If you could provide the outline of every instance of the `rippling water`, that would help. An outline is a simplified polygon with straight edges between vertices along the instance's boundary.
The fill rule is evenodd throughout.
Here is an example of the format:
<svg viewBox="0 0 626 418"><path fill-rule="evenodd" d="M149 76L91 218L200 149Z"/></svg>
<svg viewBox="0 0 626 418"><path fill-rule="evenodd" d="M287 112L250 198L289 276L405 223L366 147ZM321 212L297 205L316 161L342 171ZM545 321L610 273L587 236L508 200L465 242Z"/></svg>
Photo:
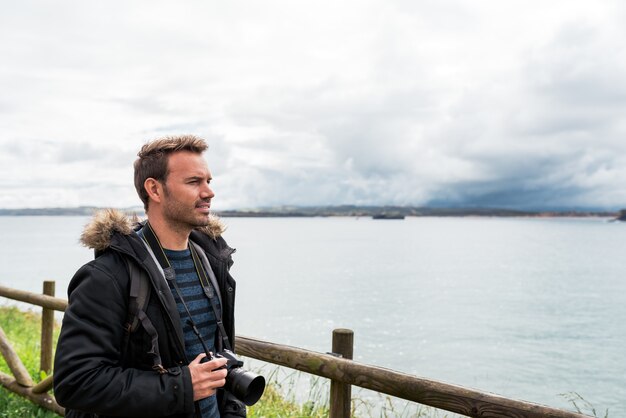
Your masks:
<svg viewBox="0 0 626 418"><path fill-rule="evenodd" d="M330 350L332 328L344 327L355 330L355 360L439 380L556 407L572 408L561 394L577 391L599 411L609 408L610 417L626 416L626 265L623 254L626 243L626 225L601 219L439 218L408 218L403 221L375 221L363 218L229 218L226 239L237 249L233 274L238 281L237 331L241 334L324 352ZM0 283L22 289L40 291L42 279L57 280L57 295L62 296L73 272L93 255L76 242L86 218L74 217L0 217L0 255L4 268Z"/></svg>

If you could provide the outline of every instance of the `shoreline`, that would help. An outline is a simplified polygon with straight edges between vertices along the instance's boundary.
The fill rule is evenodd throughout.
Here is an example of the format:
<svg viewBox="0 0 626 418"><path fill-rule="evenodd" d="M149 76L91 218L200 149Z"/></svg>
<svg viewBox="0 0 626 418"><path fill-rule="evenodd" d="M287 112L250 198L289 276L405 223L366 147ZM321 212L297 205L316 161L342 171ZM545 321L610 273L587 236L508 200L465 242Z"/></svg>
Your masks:
<svg viewBox="0 0 626 418"><path fill-rule="evenodd" d="M617 220L621 216L621 211L561 210L530 211L494 208L440 208L389 206L320 206L318 207L284 207L214 211L213 213L223 218L234 217L261 218L298 217L370 217L383 214L392 216L415 217L487 217L550 218L564 217L573 218L613 218ZM56 208L34 208L0 209L0 216L92 216L95 212L104 208L88 206L90 207ZM119 208L117 209L131 215L144 216L143 207Z"/></svg>

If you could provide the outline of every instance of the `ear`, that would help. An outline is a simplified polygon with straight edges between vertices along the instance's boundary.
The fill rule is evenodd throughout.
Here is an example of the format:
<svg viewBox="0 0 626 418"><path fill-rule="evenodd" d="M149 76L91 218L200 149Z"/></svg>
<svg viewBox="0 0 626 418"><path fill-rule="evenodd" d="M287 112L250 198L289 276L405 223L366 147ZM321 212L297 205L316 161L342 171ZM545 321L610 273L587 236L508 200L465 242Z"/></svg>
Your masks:
<svg viewBox="0 0 626 418"><path fill-rule="evenodd" d="M164 191L163 190L163 185L157 180L153 178L147 178L144 183L144 187L150 199L151 200L157 203L161 203L163 198Z"/></svg>

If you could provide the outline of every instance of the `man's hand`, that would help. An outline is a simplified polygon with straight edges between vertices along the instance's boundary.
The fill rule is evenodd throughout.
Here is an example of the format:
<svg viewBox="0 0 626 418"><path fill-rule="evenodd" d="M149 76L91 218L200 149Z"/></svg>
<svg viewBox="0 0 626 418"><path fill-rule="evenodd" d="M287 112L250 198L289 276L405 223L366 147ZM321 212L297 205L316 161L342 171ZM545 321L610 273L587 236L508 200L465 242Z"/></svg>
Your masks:
<svg viewBox="0 0 626 418"><path fill-rule="evenodd" d="M215 358L210 361L202 363L201 360L207 356L201 352L189 365L193 389L194 401L202 399L215 394L217 388L224 386L227 373L227 369L218 369L226 364L227 360L224 358Z"/></svg>

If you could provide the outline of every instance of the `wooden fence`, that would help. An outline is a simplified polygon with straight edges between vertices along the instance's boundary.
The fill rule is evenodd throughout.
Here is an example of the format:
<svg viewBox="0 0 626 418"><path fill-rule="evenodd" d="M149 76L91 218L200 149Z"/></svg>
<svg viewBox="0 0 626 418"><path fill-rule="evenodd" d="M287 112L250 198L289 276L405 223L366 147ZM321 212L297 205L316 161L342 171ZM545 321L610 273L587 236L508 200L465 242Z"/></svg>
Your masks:
<svg viewBox="0 0 626 418"><path fill-rule="evenodd" d="M352 362L353 344L353 332L345 329L338 329L333 332L332 354L325 354L237 335L237 352L241 355L330 379L330 418L349 418L351 414L351 386L356 386L444 410L471 417L583 418L585 415L509 398L415 376L379 367ZM64 415L64 411L47 392L52 388L52 374L39 384L34 383L0 327L0 349L14 376L0 373L0 385L60 415ZM41 370L51 371L53 354L52 332L54 325L54 311L64 311L68 301L54 297L54 282L44 282L44 294L37 294L0 286L0 296L42 307Z"/></svg>
<svg viewBox="0 0 626 418"><path fill-rule="evenodd" d="M49 374L47 378L37 384L35 384L22 362L10 343L3 329L0 326L0 350L13 376L0 372L0 384L9 390L28 399L34 403L53 411L60 415L64 415L64 409L58 405L53 396L47 393L52 389L53 383L52 369L53 349L54 311L64 311L67 305L67 301L55 298L55 283L51 281L45 281L42 295L0 286L0 295L10 299L16 300L43 307L42 316L40 366L40 370L44 371Z"/></svg>

